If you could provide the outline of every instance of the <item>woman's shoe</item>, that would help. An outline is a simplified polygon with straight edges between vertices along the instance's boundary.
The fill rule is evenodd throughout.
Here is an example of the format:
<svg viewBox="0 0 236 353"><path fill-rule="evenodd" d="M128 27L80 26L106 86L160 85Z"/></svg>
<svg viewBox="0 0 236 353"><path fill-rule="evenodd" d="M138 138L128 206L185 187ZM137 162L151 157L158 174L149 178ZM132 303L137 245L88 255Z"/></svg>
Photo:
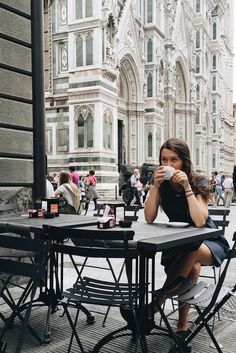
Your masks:
<svg viewBox="0 0 236 353"><path fill-rule="evenodd" d="M155 326L155 322L153 318L149 318L147 314L147 310L146 309L142 311L140 308L136 308L135 311L132 309L128 308L124 306L120 306L120 311L121 315L123 318L127 323L128 327L132 332L136 332L137 330L137 324L139 324L140 317L142 314L142 321L140 325L142 330L146 333L144 334L149 334ZM136 314L136 318L137 322L135 322L135 316Z"/></svg>

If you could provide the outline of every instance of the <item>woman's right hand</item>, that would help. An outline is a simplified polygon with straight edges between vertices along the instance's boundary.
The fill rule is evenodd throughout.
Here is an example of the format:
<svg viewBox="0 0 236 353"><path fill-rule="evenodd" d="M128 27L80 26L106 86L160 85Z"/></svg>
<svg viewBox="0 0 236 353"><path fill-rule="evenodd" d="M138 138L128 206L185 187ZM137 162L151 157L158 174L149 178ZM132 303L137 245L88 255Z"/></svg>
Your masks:
<svg viewBox="0 0 236 353"><path fill-rule="evenodd" d="M161 184L164 180L164 179L166 172L163 166L158 166L154 174L154 186L158 188L159 188Z"/></svg>

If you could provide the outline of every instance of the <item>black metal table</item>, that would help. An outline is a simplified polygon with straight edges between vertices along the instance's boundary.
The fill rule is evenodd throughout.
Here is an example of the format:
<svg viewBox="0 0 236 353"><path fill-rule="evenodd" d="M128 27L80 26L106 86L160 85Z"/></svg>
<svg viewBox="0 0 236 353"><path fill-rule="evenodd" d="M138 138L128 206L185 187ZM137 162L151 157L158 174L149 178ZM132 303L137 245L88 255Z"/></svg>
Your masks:
<svg viewBox="0 0 236 353"><path fill-rule="evenodd" d="M36 238L40 238L46 236L44 229L44 225L51 225L67 227L77 227L93 225L97 223L97 220L90 216L86 216L66 214L60 214L59 217L49 218L51 219L41 218L30 218L26 215L20 216L7 215L0 218L0 224L6 224L8 228L9 232L20 232L20 234L26 234L33 233ZM61 254L60 262L61 264L61 271L59 275L59 261L58 257L54 252L52 246L52 250L48 257L49 261L49 284L47 283L48 279L46 277L44 286L40 290L39 298L36 299L36 302L41 302L49 307L45 332L45 343L50 342L50 318L51 312L55 311L59 300L61 299L61 294L63 290L63 254ZM81 308L87 316L87 320L90 324L94 321L94 317L86 308L82 307Z"/></svg>
<svg viewBox="0 0 236 353"><path fill-rule="evenodd" d="M46 225L69 227L76 227L94 225L98 222L94 217L90 216L75 215L69 214L60 214L58 217L50 218L49 219L41 217L42 218L29 218L28 215L18 216L10 215L0 216L0 223L9 225L13 228L14 226L18 228L24 230L29 231L36 234L37 236L44 235L44 231L43 226Z"/></svg>

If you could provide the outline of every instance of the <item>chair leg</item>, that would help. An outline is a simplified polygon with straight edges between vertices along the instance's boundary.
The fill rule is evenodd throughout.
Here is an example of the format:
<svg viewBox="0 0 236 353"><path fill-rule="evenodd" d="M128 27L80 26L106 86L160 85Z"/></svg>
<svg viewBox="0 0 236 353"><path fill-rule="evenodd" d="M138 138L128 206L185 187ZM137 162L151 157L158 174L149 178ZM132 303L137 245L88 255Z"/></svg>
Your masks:
<svg viewBox="0 0 236 353"><path fill-rule="evenodd" d="M76 308L74 309L77 309L76 318L75 317L75 322L72 321L70 314L68 310L67 304L66 303L62 303L63 307L70 325L70 326L72 330L72 335L70 341L69 347L68 349L68 353L70 352L73 339L73 337L75 337L78 345L81 351L81 353L85 353L83 347L76 330L75 328L77 323L79 312L79 308L77 308L77 305L70 305Z"/></svg>
<svg viewBox="0 0 236 353"><path fill-rule="evenodd" d="M110 269L114 280L118 283L119 282L124 269L125 263L124 261L123 263L119 273L118 277L116 279L116 276L113 269L112 265L109 259L106 259L108 263ZM102 327L105 327L105 324L110 310L110 306L109 306L106 311L104 319L102 325Z"/></svg>

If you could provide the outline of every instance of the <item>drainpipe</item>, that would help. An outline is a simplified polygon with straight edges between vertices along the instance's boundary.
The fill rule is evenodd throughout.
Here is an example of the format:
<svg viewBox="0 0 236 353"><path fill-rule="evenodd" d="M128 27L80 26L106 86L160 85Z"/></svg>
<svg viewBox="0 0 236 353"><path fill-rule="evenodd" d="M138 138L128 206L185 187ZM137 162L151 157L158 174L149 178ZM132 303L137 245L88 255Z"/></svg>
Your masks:
<svg viewBox="0 0 236 353"><path fill-rule="evenodd" d="M45 147L45 117L44 94L44 48L43 44L44 40L43 23L43 0L31 0L31 31L32 39L31 37L32 45L32 86L33 108L33 147L34 169L34 183L32 193L34 208L40 208L42 199L46 197L46 170Z"/></svg>

